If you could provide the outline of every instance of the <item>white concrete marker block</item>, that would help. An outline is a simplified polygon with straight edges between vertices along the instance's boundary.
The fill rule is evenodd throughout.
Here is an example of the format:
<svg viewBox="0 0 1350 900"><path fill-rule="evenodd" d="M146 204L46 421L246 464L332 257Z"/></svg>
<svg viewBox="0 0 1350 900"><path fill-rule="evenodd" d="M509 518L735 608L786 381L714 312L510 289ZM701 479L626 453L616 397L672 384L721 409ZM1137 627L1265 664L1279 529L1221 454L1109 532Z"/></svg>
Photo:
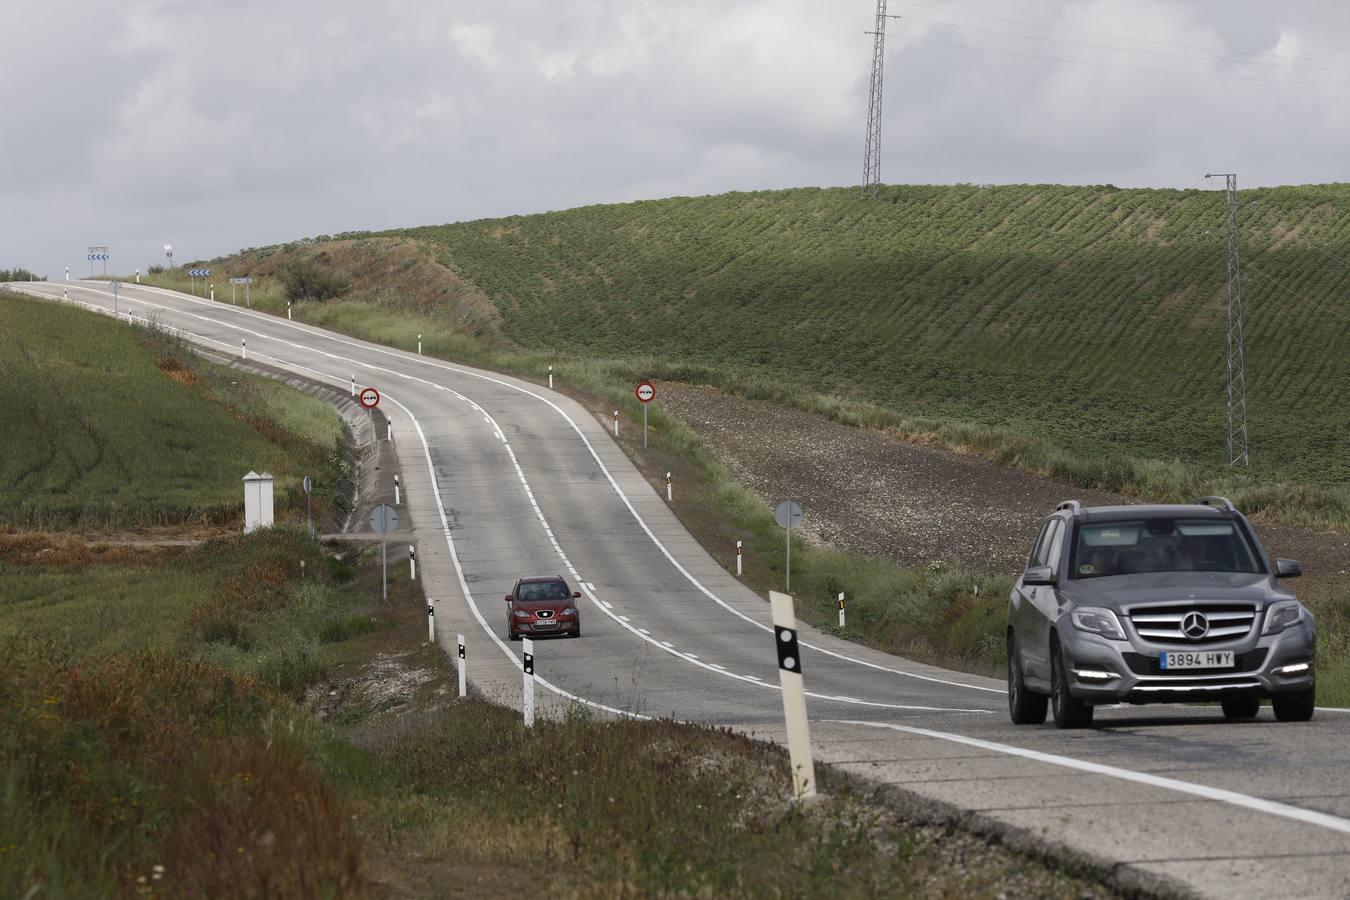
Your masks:
<svg viewBox="0 0 1350 900"><path fill-rule="evenodd" d="M528 638L522 638L523 660L523 701L522 708L524 725L531 728L534 723L534 654L533 641Z"/></svg>
<svg viewBox="0 0 1350 900"><path fill-rule="evenodd" d="M273 475L265 472L260 474L251 471L243 478L245 489L245 534L261 528L273 527L274 522L273 491Z"/></svg>
<svg viewBox="0 0 1350 900"><path fill-rule="evenodd" d="M771 590L770 598L790 758L794 800L804 800L816 796L814 764L810 739L801 664L792 596Z"/></svg>
<svg viewBox="0 0 1350 900"><path fill-rule="evenodd" d="M462 698L466 696L466 651L464 635L462 633L457 635L458 643L458 696Z"/></svg>

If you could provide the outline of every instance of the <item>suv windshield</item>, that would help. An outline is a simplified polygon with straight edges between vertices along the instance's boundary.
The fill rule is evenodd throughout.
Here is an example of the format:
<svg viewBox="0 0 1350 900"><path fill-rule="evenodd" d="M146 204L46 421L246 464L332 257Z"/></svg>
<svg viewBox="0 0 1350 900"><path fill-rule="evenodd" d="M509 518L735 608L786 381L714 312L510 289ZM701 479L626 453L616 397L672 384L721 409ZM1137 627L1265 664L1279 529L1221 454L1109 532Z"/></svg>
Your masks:
<svg viewBox="0 0 1350 900"><path fill-rule="evenodd" d="M1078 527L1071 564L1072 577L1079 579L1142 573L1207 571L1214 572L1259 573L1261 569L1246 535L1233 521L1223 519L1149 518L1085 523Z"/></svg>

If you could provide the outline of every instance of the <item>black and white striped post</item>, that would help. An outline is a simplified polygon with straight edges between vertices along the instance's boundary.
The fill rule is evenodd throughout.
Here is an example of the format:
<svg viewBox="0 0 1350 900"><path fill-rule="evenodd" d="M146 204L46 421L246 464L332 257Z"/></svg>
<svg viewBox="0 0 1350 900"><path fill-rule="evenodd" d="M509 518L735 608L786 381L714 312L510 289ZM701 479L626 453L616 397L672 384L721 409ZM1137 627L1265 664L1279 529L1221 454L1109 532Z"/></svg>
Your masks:
<svg viewBox="0 0 1350 900"><path fill-rule="evenodd" d="M395 495L395 505L400 505L401 501L401 489L399 475L396 473L393 478Z"/></svg>
<svg viewBox="0 0 1350 900"><path fill-rule="evenodd" d="M845 628L845 623L846 619L845 614L845 593L841 591L838 595L838 622L841 629Z"/></svg>
<svg viewBox="0 0 1350 900"><path fill-rule="evenodd" d="M410 578L410 580L416 580L416 557L415 555L416 549L414 545L409 545Z"/></svg>
<svg viewBox="0 0 1350 900"><path fill-rule="evenodd" d="M457 662L458 672L458 695L461 699L466 696L466 651L464 635L462 633L457 635L458 645L458 658Z"/></svg>
<svg viewBox="0 0 1350 900"><path fill-rule="evenodd" d="M428 600L427 604L428 626L429 642L434 644L436 639L435 636L435 630L434 607L432 601Z"/></svg>
<svg viewBox="0 0 1350 900"><path fill-rule="evenodd" d="M534 664L533 641L528 638L522 638L523 660L523 699L522 708L524 725L528 728L534 725Z"/></svg>
<svg viewBox="0 0 1350 900"><path fill-rule="evenodd" d="M770 599L783 701L792 775L794 800L806 800L816 796L815 772L810 739L799 648L792 596L771 590Z"/></svg>
<svg viewBox="0 0 1350 900"><path fill-rule="evenodd" d="M743 548L741 539L736 541L736 572L739 577L743 574Z"/></svg>

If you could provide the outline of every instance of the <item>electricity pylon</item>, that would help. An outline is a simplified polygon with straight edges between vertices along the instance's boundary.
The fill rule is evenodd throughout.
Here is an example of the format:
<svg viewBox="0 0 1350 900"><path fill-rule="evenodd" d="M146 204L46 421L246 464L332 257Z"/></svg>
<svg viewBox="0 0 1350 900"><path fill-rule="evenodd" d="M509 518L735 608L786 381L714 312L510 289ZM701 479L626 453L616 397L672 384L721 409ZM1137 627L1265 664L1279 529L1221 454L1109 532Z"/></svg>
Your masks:
<svg viewBox="0 0 1350 900"><path fill-rule="evenodd" d="M884 49L887 0L878 0L874 30L868 33L874 35L874 43L866 134L862 195L864 199L876 197L880 181L881 126Z"/></svg>
<svg viewBox="0 0 1350 900"><path fill-rule="evenodd" d="M1209 173L1206 178L1223 176L1226 180L1227 284L1227 447L1229 464L1249 465L1249 451L1245 396L1245 351L1243 338L1239 233L1237 218L1238 207L1236 173Z"/></svg>

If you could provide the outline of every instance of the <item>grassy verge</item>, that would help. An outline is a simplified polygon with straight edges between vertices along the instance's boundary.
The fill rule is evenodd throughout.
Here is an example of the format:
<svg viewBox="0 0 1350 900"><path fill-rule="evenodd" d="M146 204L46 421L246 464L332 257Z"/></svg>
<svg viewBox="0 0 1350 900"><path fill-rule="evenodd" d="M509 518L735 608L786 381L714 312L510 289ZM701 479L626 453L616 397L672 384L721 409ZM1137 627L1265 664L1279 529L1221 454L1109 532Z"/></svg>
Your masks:
<svg viewBox="0 0 1350 900"><path fill-rule="evenodd" d="M276 508L282 517L305 509L299 481L308 473L322 486L334 486L341 478L341 421L329 405L269 381L208 364L174 339L152 329L127 327L85 311L6 293L0 297L0 372L10 387L0 398L0 417L5 429L4 453L0 453L0 523L26 528L53 529L72 527L110 529L194 523L216 525L237 521L243 507L240 479L248 470L271 471L276 477Z"/></svg>
<svg viewBox="0 0 1350 900"><path fill-rule="evenodd" d="M423 605L414 583L396 580L388 604L380 602L378 553L337 561L298 531L276 530L220 540L138 563L39 552L31 540L3 543L6 582L18 589L1 604L0 761L7 776L0 798L0 895L139 895L434 896L457 890L479 896L517 896L523 883L548 896L736 896L925 894L992 897L1014 884L1037 896L1106 896L1101 887L962 834L905 822L851 780L822 776L831 801L806 811L782 803L788 763L780 750L715 730L664 723L602 722L578 715L525 730L516 713L478 701L448 702L451 673L442 651L423 643Z"/></svg>

